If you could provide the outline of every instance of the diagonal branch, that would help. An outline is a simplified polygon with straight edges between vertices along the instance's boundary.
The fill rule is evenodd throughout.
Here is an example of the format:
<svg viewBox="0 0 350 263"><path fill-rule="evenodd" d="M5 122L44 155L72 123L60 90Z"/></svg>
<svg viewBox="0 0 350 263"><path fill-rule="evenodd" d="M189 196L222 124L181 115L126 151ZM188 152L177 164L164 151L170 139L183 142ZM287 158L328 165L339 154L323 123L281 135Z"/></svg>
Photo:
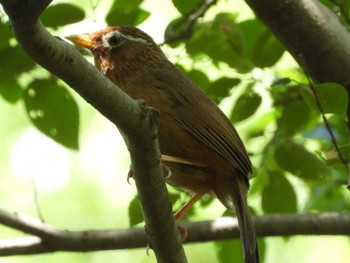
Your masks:
<svg viewBox="0 0 350 263"><path fill-rule="evenodd" d="M89 251L138 248L145 248L147 244L147 238L143 228L135 228L122 230L82 231L77 231L61 230L33 218L8 212L4 210L0 210L0 224L34 235L29 237L23 237L0 240L0 256L19 255L47 253L58 251ZM308 235L350 235L350 214L328 213L322 214L305 215L287 214L280 214L257 217L252 217L258 237L277 236ZM188 231L189 235L186 241L188 243L212 241L226 239L239 238L239 228L236 218L228 217L224 217L211 221L204 221L184 224Z"/></svg>
<svg viewBox="0 0 350 263"><path fill-rule="evenodd" d="M29 56L43 67L60 78L64 81L102 114L115 124L123 132L127 139L133 165L134 176L146 225L146 230L153 248L156 254L158 262L187 262L172 213L171 204L168 197L159 158L160 154L158 145L156 116L155 111L147 107L144 103L133 100L106 78L93 66L84 59L74 48L58 38L53 38L37 18L39 14L50 2L49 0L0 0L5 11L9 16L13 32L17 40Z"/></svg>

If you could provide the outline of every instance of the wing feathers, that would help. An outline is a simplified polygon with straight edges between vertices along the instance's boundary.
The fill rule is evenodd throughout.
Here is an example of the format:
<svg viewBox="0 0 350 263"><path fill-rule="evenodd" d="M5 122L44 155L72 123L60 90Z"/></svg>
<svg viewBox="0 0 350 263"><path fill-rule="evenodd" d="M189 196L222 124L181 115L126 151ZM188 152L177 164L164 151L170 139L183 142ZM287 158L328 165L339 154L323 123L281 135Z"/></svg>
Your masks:
<svg viewBox="0 0 350 263"><path fill-rule="evenodd" d="M204 121L201 119L196 118L196 121L191 123L183 119L176 118L177 121L188 131L208 146L217 152L223 157L227 160L231 162L236 168L240 169L243 174L248 175L251 171L251 164L244 147L241 141L233 127L229 131L226 127L218 126L217 122L212 119L209 121Z"/></svg>

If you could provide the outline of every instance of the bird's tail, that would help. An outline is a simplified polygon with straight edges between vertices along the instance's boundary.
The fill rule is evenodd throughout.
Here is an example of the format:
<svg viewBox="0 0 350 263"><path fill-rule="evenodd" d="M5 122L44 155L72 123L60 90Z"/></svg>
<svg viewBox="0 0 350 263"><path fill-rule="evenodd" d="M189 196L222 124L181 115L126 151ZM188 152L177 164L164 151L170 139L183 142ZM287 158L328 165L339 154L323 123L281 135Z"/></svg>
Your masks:
<svg viewBox="0 0 350 263"><path fill-rule="evenodd" d="M248 187L243 178L239 183L235 183L233 188L234 190L232 193L232 200L235 208L240 230L241 237L243 245L244 253L245 263L258 263L260 262L258 249L255 230L250 214L249 209L247 202L247 193Z"/></svg>

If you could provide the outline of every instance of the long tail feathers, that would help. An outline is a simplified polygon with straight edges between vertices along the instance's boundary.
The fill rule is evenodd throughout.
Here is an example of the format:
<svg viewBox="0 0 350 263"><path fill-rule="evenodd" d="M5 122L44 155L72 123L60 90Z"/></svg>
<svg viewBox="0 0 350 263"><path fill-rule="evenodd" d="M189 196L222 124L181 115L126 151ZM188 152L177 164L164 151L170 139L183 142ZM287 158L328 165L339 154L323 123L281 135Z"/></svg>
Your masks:
<svg viewBox="0 0 350 263"><path fill-rule="evenodd" d="M253 225L249 210L247 202L247 190L242 184L238 184L238 187L235 187L235 191L232 193L232 197L235 208L240 229L243 246L244 251L245 263L260 263L258 248L256 238L255 229Z"/></svg>

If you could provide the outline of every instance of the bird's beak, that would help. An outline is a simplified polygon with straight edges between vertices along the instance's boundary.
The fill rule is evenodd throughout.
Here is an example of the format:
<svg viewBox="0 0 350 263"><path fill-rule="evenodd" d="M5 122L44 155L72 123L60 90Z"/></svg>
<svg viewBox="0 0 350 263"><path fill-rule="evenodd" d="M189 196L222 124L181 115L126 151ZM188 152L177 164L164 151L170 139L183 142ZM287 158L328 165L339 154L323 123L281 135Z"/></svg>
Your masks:
<svg viewBox="0 0 350 263"><path fill-rule="evenodd" d="M96 43L91 39L90 35L84 34L82 35L78 35L66 36L65 38L69 40L75 44L85 48L91 49L95 47Z"/></svg>

